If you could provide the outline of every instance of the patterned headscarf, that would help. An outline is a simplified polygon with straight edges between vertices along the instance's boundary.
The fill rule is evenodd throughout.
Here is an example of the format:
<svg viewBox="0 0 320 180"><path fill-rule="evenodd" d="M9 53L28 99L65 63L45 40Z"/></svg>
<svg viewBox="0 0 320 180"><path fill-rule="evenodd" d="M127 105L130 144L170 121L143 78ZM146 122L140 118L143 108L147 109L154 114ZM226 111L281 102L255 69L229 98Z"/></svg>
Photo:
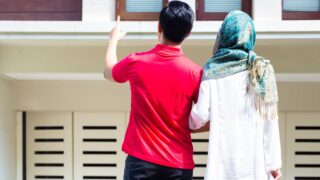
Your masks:
<svg viewBox="0 0 320 180"><path fill-rule="evenodd" d="M218 34L213 52L214 56L208 60L204 67L202 81L222 78L247 70L249 71L249 90L254 91L256 105L261 115L267 118L271 112L272 116L277 114L277 108L276 106L278 99L277 89L274 71L270 61L256 55L253 51L256 37L256 31L251 17L242 11L232 11L226 16Z"/></svg>

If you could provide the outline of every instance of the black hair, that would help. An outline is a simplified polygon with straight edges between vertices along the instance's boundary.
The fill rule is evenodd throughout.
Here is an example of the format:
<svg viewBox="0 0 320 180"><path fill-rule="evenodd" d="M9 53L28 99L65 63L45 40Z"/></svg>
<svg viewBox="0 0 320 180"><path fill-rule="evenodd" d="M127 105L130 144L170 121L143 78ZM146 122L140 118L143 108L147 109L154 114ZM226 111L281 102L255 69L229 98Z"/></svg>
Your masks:
<svg viewBox="0 0 320 180"><path fill-rule="evenodd" d="M168 5L163 8L160 13L159 20L160 27L162 28L164 37L165 39L175 43L181 43L190 33L192 29L194 20L194 13L190 6L187 3L179 1L172 1L168 3Z"/></svg>

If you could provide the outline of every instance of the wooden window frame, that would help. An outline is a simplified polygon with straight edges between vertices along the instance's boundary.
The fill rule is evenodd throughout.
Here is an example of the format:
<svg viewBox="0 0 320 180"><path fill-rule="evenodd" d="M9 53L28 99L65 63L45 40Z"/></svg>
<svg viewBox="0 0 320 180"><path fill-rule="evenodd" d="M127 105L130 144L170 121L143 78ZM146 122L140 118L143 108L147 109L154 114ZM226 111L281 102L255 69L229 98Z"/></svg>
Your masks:
<svg viewBox="0 0 320 180"><path fill-rule="evenodd" d="M204 20L217 20L215 21L223 20L228 13L222 12L205 12L205 0L197 0L196 9L196 16L197 20L203 21ZM241 10L247 13L251 16L252 16L252 0L242 0L242 8Z"/></svg>
<svg viewBox="0 0 320 180"><path fill-rule="evenodd" d="M285 20L320 20L320 11L316 12L300 11L285 11L284 8L284 0L282 0L282 19Z"/></svg>
<svg viewBox="0 0 320 180"><path fill-rule="evenodd" d="M65 4L62 3L65 2L61 0L59 1L52 1L34 5L32 1L28 2L27 0L22 0L20 4L15 1L5 0L0 0L2 5L0 8L0 21L4 20L39 21L82 21L82 8L83 0L71 0Z"/></svg>
<svg viewBox="0 0 320 180"><path fill-rule="evenodd" d="M128 21L142 21L140 20L147 21L157 21L159 17L159 13L161 12L127 12L126 9L126 0L117 0L116 3L116 15L115 17L116 19L119 14L121 16L121 20ZM168 2L168 0L162 0L163 4L163 8Z"/></svg>

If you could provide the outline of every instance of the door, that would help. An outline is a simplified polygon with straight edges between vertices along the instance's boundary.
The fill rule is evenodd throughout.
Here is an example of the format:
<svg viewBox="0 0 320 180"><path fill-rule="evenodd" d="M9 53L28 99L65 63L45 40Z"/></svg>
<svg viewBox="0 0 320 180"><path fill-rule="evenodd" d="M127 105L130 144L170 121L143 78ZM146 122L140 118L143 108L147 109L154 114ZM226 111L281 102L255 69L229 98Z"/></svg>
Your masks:
<svg viewBox="0 0 320 180"><path fill-rule="evenodd" d="M27 112L25 117L26 131L25 135L26 139L25 147L26 163L26 180L45 180L62 179L66 180L107 179L122 179L123 175L125 155L121 150L121 146L125 130L126 113L98 112Z"/></svg>
<svg viewBox="0 0 320 180"><path fill-rule="evenodd" d="M73 146L72 133L72 112L65 113L61 112L28 112L26 115L27 120L26 127L26 142L27 178L29 180L38 179L36 180L45 179L64 179L69 180L73 179L72 168L73 168L72 155Z"/></svg>
<svg viewBox="0 0 320 180"><path fill-rule="evenodd" d="M121 150L121 146L125 130L125 124L126 116L124 113L86 112L75 112L74 115L74 174L75 180L96 179L123 179L124 162L125 156Z"/></svg>

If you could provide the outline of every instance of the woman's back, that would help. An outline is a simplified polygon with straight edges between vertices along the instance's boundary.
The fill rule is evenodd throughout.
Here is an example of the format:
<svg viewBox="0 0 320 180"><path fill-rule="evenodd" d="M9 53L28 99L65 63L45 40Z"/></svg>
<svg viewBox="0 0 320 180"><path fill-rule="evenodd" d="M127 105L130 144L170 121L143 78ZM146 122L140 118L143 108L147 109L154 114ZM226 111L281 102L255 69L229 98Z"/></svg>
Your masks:
<svg viewBox="0 0 320 180"><path fill-rule="evenodd" d="M222 24L216 39L214 48L213 55L204 66L202 80L200 87L198 102L193 108L191 113L190 124L190 129L198 129L210 120L210 129L208 161L205 179L216 180L263 180L267 179L270 173L278 180L281 175L281 153L279 132L278 125L277 108L278 96L274 70L269 60L257 55L253 50L255 45L256 33L253 21L249 15L240 11L232 11L227 15Z"/></svg>
<svg viewBox="0 0 320 180"><path fill-rule="evenodd" d="M248 92L248 71L244 71L224 78L207 80L202 82L199 97L199 101L192 111L195 126L202 126L195 121L201 121L210 118L209 152L207 162L206 179L213 180L263 180L268 178L267 174L268 170L272 170L281 166L281 158L277 159L269 159L276 156L280 158L280 147L278 127L278 123L277 119L263 120L260 115L255 106L253 93ZM200 97L208 98L206 100Z"/></svg>

